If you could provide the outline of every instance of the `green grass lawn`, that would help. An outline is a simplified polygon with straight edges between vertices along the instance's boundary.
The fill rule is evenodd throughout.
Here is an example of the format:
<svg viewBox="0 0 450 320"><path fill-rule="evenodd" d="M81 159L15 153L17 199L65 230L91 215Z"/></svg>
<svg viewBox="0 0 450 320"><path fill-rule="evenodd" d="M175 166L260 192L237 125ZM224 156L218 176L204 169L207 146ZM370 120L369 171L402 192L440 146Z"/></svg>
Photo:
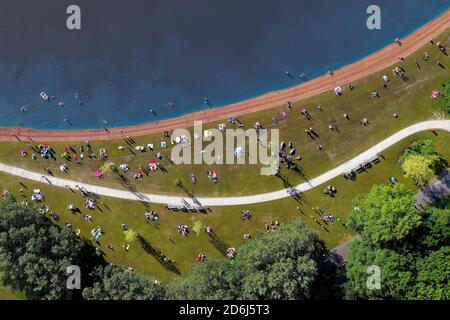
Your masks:
<svg viewBox="0 0 450 320"><path fill-rule="evenodd" d="M257 120L266 128L280 128L281 140L292 141L298 154L304 158L297 163L304 169L306 178L311 178L347 160L408 125L440 116L438 102L430 98L432 90L441 88L440 84L449 78L450 58L442 55L435 46L428 44L404 61L399 61L396 65L403 66L409 77L409 81L404 81L392 75L392 67L353 83L355 89L351 91L345 90L343 96L337 97L332 91L295 103L292 111L284 106L239 117L247 129L253 126ZM167 168L167 172L160 171L152 173L141 181L134 181L132 177L127 177L138 191L168 194L183 194L180 190L174 186L174 181L179 177L195 196L232 196L254 194L283 188L283 182L275 177L260 176L260 165L246 165L244 171L240 165L189 165L173 166L166 159L160 162ZM14 165L42 172L44 167L50 167L56 176L62 176L83 182L124 189L114 174L110 173L100 181L94 175L95 170L103 166L103 161L85 159L79 164L67 161L35 160L20 157L20 150L24 147L32 145L30 141L0 143L0 162ZM145 165L151 159L155 159L155 154L163 137L161 133L147 136L135 138L136 143L124 151L117 150L119 145L128 146L123 140L117 140L102 142L92 142L94 151L98 154L101 147L107 148L109 153L108 161L118 166L123 162L128 163L132 170L137 168L139 164ZM210 169L219 171L220 181L216 184L209 183L205 173ZM283 169L290 182L294 184L303 182L304 178L297 173ZM146 145L152 142L156 148L154 152L140 153L133 150L136 145ZM287 111L289 115L276 126L271 125L271 120L274 115L280 119L280 111ZM310 126L320 135L319 139L313 140L303 131ZM298 113L305 106L313 116L309 122ZM58 155L62 153L65 143L57 143L47 142L57 151ZM448 30L434 40L449 43L450 31ZM386 90L381 86L383 73L391 78ZM63 162L70 166L70 173L66 174L60 172L59 167ZM372 89L379 90L381 97L375 100L369 96ZM198 179L196 186L190 183L190 174L195 174ZM429 61L422 60L423 52L427 50L431 57ZM361 118L367 118L371 124L365 127L360 124ZM438 58L446 66L447 70L441 69L435 62ZM328 127L331 123L340 129L339 133L333 132ZM214 124L205 125L204 129L216 127L221 121ZM77 151L82 142L71 144ZM321 151L316 149L320 143L326 148ZM320 112L316 107L320 103L324 111ZM421 69L415 67L415 59L419 62ZM349 114L350 120L344 119L343 113ZM162 151L165 156L169 155L169 151ZM43 141L34 141L35 146ZM393 117L394 112L398 114L398 118ZM345 84L336 83L346 88Z"/></svg>
<svg viewBox="0 0 450 320"><path fill-rule="evenodd" d="M0 300L21 300L26 298L23 295L19 294L13 292L9 289L0 285Z"/></svg>
<svg viewBox="0 0 450 320"><path fill-rule="evenodd" d="M90 232L94 227L101 226L105 231L99 242L93 244L101 248L109 262L132 267L137 271L155 276L165 282L186 271L189 266L193 265L198 254L203 253L210 259L222 259L224 249L231 247L237 248L244 243L243 234L250 233L254 234L257 230L265 229L265 224L275 220L282 223L294 217L301 217L311 227L319 232L321 237L329 248L333 247L352 237L352 232L344 227L347 215L351 208L351 201L357 194L368 192L373 184L387 184L389 176L395 176L399 182L405 183L412 190L416 189L411 180L404 180L398 160L405 147L413 141L420 139L433 139L437 149L446 159L450 159L450 133L439 131L437 137L427 131L412 136L383 152L385 158L365 173L359 174L355 182L339 177L327 183L335 185L338 191L336 198L331 198L322 194L324 186L320 186L303 194L298 202L291 198L265 203L246 206L224 207L213 207L207 214L197 213L183 213L169 212L163 206L103 197L98 209L91 211L84 209L82 196L61 188L52 187L46 184L20 179L27 187L24 199L18 196L19 186L17 177L0 173L0 190L8 190L17 196L19 201L30 201L30 194L34 188L40 188L52 210L60 216L59 224L71 223L74 229L81 229L81 236L91 239ZM121 246L126 242L121 228L122 223L127 224L148 241L147 252L137 242L131 243L130 252L125 252ZM319 206L323 211L331 213L340 220L327 226L315 222L314 218L321 220L320 216L311 209ZM159 227L145 223L144 213L148 210L156 210L160 216ZM160 252L176 261L176 270L168 270L153 253ZM193 225L211 226L217 235L217 239L212 239L204 231L197 234L192 230ZM191 233L187 238L177 233L178 224L186 224L191 227ZM242 209L250 210L254 218L250 221L242 221L240 217ZM82 214L73 214L66 209L68 203L72 203L81 208ZM90 214L94 219L93 223L83 220L83 214ZM114 250L108 250L105 245L111 241L115 246Z"/></svg>

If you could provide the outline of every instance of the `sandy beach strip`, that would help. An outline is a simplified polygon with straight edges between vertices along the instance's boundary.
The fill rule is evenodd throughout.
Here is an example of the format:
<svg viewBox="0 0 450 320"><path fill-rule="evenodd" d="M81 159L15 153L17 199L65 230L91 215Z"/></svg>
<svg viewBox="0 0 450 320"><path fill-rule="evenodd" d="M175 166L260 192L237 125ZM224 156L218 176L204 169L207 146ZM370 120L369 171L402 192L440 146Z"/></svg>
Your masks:
<svg viewBox="0 0 450 320"><path fill-rule="evenodd" d="M201 121L208 123L236 116L255 112L283 105L289 101L294 102L328 91L332 90L337 86L342 86L381 70L399 61L399 58L408 56L450 27L450 10L449 10L404 38L400 39L402 46L393 43L358 61L334 71L334 77L327 74L290 88L271 92L260 96L221 107L199 111L182 116L143 124L109 129L66 130L40 130L25 128L0 128L0 141L13 141L17 139L25 140L50 141L110 140L130 136L134 137L181 128L186 128L193 125L194 120Z"/></svg>

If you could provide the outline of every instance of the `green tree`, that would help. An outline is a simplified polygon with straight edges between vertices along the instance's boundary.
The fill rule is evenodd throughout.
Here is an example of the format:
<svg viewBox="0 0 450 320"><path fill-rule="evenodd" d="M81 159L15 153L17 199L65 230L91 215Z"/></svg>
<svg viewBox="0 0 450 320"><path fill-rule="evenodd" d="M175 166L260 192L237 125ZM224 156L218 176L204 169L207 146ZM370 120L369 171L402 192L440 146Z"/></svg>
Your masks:
<svg viewBox="0 0 450 320"><path fill-rule="evenodd" d="M415 231L411 236L411 240L414 244L415 248L419 249L422 251L437 250L443 246L450 246L450 209L430 207L423 212L422 217L423 222L420 228Z"/></svg>
<svg viewBox="0 0 450 320"><path fill-rule="evenodd" d="M96 280L93 286L84 288L83 293L83 297L88 300L161 300L165 298L165 289L160 283L146 276L125 270L119 267L111 265L108 265L104 267L98 267L94 273L96 276Z"/></svg>
<svg viewBox="0 0 450 320"><path fill-rule="evenodd" d="M282 225L273 233L259 233L254 241L249 242L241 248L238 259L236 261L241 274L241 297L245 299L308 299L311 294L311 287L318 273L317 266L319 260L325 251L323 244L316 233L311 231L300 219L295 219L289 223Z"/></svg>
<svg viewBox="0 0 450 320"><path fill-rule="evenodd" d="M66 288L67 275L65 270L71 265L79 265L83 269L88 270L89 258L92 254L93 250L87 243L78 239L69 228L61 228L53 224L33 207L20 205L11 199L6 200L0 200L0 282L16 291L23 292L29 299L62 299L69 298L71 294Z"/></svg>
<svg viewBox="0 0 450 320"><path fill-rule="evenodd" d="M115 164L111 162L106 162L101 166L100 170L105 174L109 173L113 171L114 171L115 167Z"/></svg>
<svg viewBox="0 0 450 320"><path fill-rule="evenodd" d="M193 232L195 232L197 236L203 231L204 227L203 223L201 222L203 221L198 220L193 223L193 227L192 228Z"/></svg>
<svg viewBox="0 0 450 320"><path fill-rule="evenodd" d="M448 299L450 270L449 258L450 228L450 202L448 198L438 202L434 206L426 208L422 214L413 209L414 197L401 184L393 188L382 186L374 186L368 195L359 195L354 201L355 208L349 217L351 224L362 236L362 240L350 243L346 271L348 281L345 286L347 298L380 299ZM381 273L380 289L369 289L366 284L369 275L367 268L372 265L379 266ZM390 238L388 233L393 234Z"/></svg>
<svg viewBox="0 0 450 320"><path fill-rule="evenodd" d="M124 233L126 242L130 243L134 242L137 238L138 237L138 233L134 230L132 229L128 229L130 230L125 230Z"/></svg>
<svg viewBox="0 0 450 320"><path fill-rule="evenodd" d="M426 140L421 140L415 141L407 148L405 150L399 161L401 165L410 155L415 155L428 156L437 155L433 140L428 139Z"/></svg>
<svg viewBox="0 0 450 320"><path fill-rule="evenodd" d="M442 108L446 113L450 114L450 79L443 84L443 90L442 94L443 98L444 98L442 103L441 104Z"/></svg>
<svg viewBox="0 0 450 320"><path fill-rule="evenodd" d="M445 246L426 257L418 261L417 266L418 271L417 282L414 287L414 289L408 296L412 299L437 300L450 300L450 246Z"/></svg>
<svg viewBox="0 0 450 320"><path fill-rule="evenodd" d="M326 251L323 244L319 239L316 233L311 231L301 220L295 219L290 222L282 225L272 233L259 232L254 239L242 246L233 260L213 261L203 263L190 269L184 279L180 279L172 288L172 297L180 299L307 299L311 297L311 289L315 282L318 271L318 264Z"/></svg>
<svg viewBox="0 0 450 320"><path fill-rule="evenodd" d="M408 190L403 184L397 184L393 186L375 185L368 194L359 195L352 201L353 209L348 218L348 225L355 230L365 239L372 243L376 243L394 241L399 241L407 237L409 233L421 224L421 214L414 209L415 198L413 193Z"/></svg>
<svg viewBox="0 0 450 320"><path fill-rule="evenodd" d="M194 266L190 268L183 278L179 278L172 283L169 288L169 295L171 299L205 300L225 300L236 299L239 295L239 277L234 268L233 261L228 260L214 261L208 260L205 262Z"/></svg>
<svg viewBox="0 0 450 320"><path fill-rule="evenodd" d="M381 299L403 299L414 283L414 274L411 266L413 259L413 255L409 254L399 253L393 250L375 247L365 240L360 241L359 240L351 242L346 266L346 272L349 283L347 287L347 292L348 298ZM367 285L367 281L370 275L368 272L368 266L376 266L380 268L380 289L372 288L371 290Z"/></svg>
<svg viewBox="0 0 450 320"><path fill-rule="evenodd" d="M435 171L440 161L440 157L436 155L427 156L417 155L409 155L404 161L401 166L404 172L405 178L412 178L416 184L421 187L425 185L432 179L435 177Z"/></svg>

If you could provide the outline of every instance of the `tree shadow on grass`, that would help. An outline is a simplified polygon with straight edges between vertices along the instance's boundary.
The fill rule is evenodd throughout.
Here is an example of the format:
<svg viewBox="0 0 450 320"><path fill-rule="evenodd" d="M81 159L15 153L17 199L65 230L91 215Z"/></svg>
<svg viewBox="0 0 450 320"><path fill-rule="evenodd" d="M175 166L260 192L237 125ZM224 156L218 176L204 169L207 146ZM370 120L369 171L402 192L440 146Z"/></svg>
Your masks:
<svg viewBox="0 0 450 320"><path fill-rule="evenodd" d="M119 172L116 172L116 180L126 189L134 195L135 195L139 202L143 203L149 201L148 197L144 194L138 191L137 192L136 186L132 184L129 180L129 179Z"/></svg>
<svg viewBox="0 0 450 320"><path fill-rule="evenodd" d="M130 191L136 190L133 184L128 180L126 176L122 174L117 172L116 175L116 180L125 188Z"/></svg>
<svg viewBox="0 0 450 320"><path fill-rule="evenodd" d="M275 175L282 180L285 190L291 197L293 199L300 204L302 204L302 198L300 190L297 189L296 186L289 182L288 178L287 177L280 174Z"/></svg>
<svg viewBox="0 0 450 320"><path fill-rule="evenodd" d="M150 209L150 204L148 202L144 201L138 201L139 203L143 205L146 209L148 212Z"/></svg>
<svg viewBox="0 0 450 320"><path fill-rule="evenodd" d="M101 204L109 211L111 211L110 207L105 203L103 201Z"/></svg>
<svg viewBox="0 0 450 320"><path fill-rule="evenodd" d="M160 230L160 225L158 221L147 221L148 224L155 228L155 229Z"/></svg>
<svg viewBox="0 0 450 320"><path fill-rule="evenodd" d="M171 261L167 263L162 260L162 253L159 249L155 248L144 238L140 235L138 235L138 240L141 246L145 251L156 259L162 267L169 271L173 272L179 275L181 274L174 262Z"/></svg>
<svg viewBox="0 0 450 320"><path fill-rule="evenodd" d="M223 255L226 256L227 250L230 247L227 243L220 239L218 237L214 232L212 232L208 234L209 238L209 242Z"/></svg>
<svg viewBox="0 0 450 320"><path fill-rule="evenodd" d="M348 279L346 278L345 271L345 265L341 257L334 253L330 252L325 252L322 258L319 259L318 264L319 273L314 281L312 286L313 290L311 290L312 293L311 300L329 300L342 299L345 295L344 286Z"/></svg>

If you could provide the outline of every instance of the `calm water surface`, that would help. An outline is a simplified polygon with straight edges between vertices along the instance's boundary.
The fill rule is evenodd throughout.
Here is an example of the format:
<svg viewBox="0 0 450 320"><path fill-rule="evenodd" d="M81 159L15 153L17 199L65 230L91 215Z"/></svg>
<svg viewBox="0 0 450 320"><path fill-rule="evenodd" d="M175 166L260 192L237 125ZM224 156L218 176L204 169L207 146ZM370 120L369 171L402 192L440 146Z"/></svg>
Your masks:
<svg viewBox="0 0 450 320"><path fill-rule="evenodd" d="M450 0L347 0L343 1L327 0L272 0L132 0L126 1L104 0L38 0L0 0L0 126L22 126L43 129L99 128L106 124L110 127L142 123L180 115L206 108L202 98L208 97L215 107L255 96L273 90L292 86L303 81L297 76L302 73L310 78L352 62L415 30L450 7ZM66 27L66 7L76 2L82 9L82 31L69 31ZM382 12L382 30L368 30L366 26L366 8L372 4L379 4ZM56 99L46 103L38 94L43 90ZM176 103L174 108L166 107L170 101ZM157 117L151 113L150 108L157 112ZM294 77L286 76L288 70ZM20 112L23 105L27 112ZM58 105L63 100L64 108Z"/></svg>

